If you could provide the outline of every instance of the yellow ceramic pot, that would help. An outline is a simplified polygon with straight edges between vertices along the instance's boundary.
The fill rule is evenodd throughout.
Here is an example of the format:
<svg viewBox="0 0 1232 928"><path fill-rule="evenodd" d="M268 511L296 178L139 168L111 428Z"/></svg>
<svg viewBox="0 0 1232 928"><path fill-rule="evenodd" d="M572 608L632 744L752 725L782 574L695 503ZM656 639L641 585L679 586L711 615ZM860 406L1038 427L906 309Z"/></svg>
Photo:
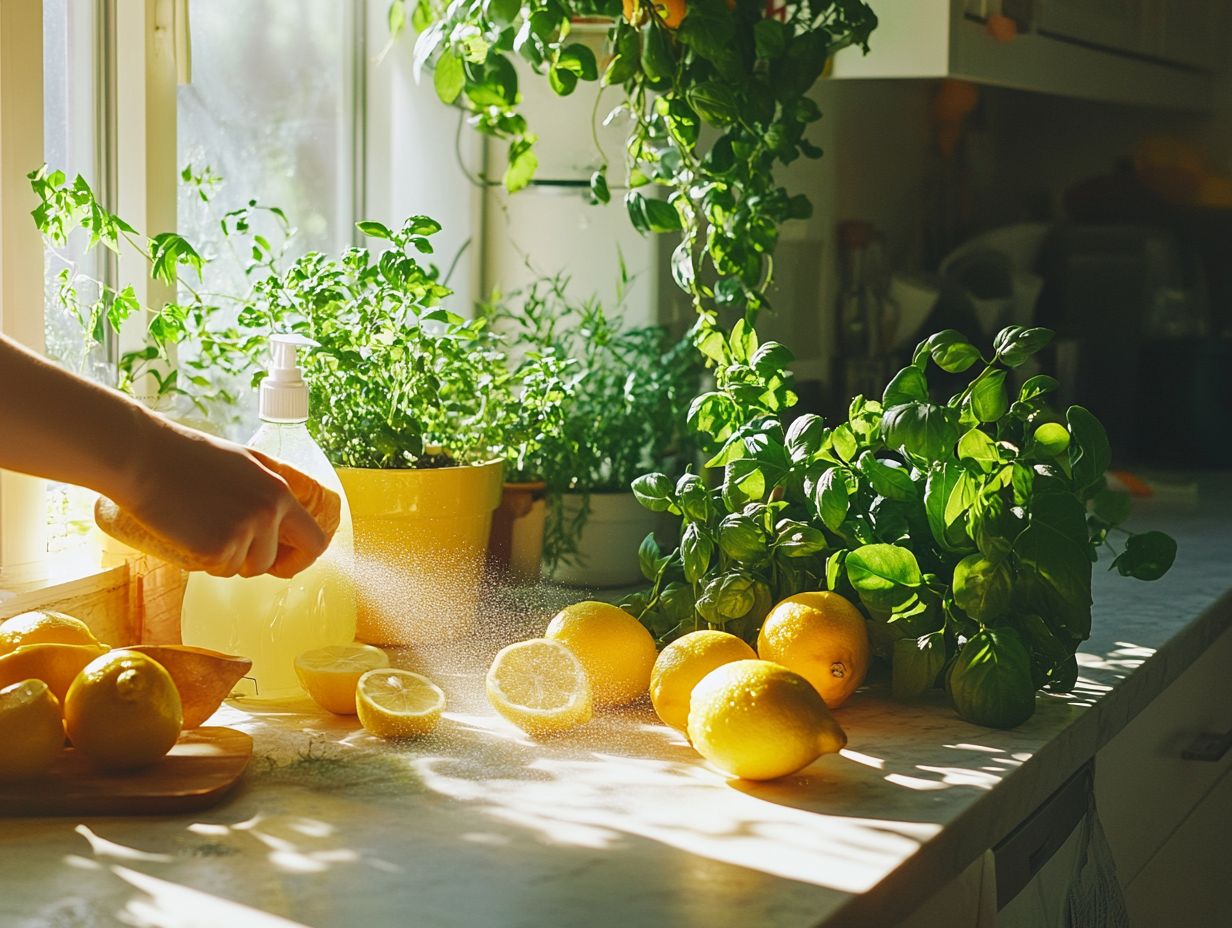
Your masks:
<svg viewBox="0 0 1232 928"><path fill-rule="evenodd" d="M500 504L494 513L488 551L489 564L495 574L506 581L516 583L534 583L540 576L546 515L546 484L542 481L504 483Z"/></svg>
<svg viewBox="0 0 1232 928"><path fill-rule="evenodd" d="M493 513L501 499L503 464L497 461L477 465L401 470L338 468L354 522L358 616L357 637L364 642L381 645L423 644L450 640L464 634L473 626L478 604Z"/></svg>

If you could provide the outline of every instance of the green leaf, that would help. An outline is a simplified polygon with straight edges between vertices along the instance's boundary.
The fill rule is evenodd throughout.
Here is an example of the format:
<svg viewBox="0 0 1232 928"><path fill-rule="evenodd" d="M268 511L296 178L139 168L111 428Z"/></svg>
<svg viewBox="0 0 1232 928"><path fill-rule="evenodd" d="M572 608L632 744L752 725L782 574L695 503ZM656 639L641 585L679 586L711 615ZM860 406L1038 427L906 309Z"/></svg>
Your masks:
<svg viewBox="0 0 1232 928"><path fill-rule="evenodd" d="M889 544L865 545L850 552L845 561L848 580L857 591L874 593L893 590L899 587L918 587L923 579L915 556L909 549Z"/></svg>
<svg viewBox="0 0 1232 928"><path fill-rule="evenodd" d="M690 584L695 583L705 574L710 565L714 544L712 540L697 523L691 523L686 528L681 539L681 549L682 563L685 580Z"/></svg>
<svg viewBox="0 0 1232 928"><path fill-rule="evenodd" d="M725 127L736 121L740 114L739 106L727 86L719 81L705 81L688 88L686 97L690 105L703 120L716 127Z"/></svg>
<svg viewBox="0 0 1232 928"><path fill-rule="evenodd" d="M882 399L883 406L887 408L894 406L915 402L927 402L929 398L928 385L924 374L918 367L908 366L899 371L891 380L885 389Z"/></svg>
<svg viewBox="0 0 1232 928"><path fill-rule="evenodd" d="M1175 559L1177 548L1175 540L1162 532L1151 531L1132 535L1127 539L1124 551L1113 561L1113 565L1122 576L1131 576L1144 581L1152 581L1161 578L1171 567Z"/></svg>
<svg viewBox="0 0 1232 928"><path fill-rule="evenodd" d="M661 551L656 539L654 532L650 532L640 544L638 552L639 564L642 575L649 582L655 582L658 578L658 573L661 568Z"/></svg>
<svg viewBox="0 0 1232 928"><path fill-rule="evenodd" d="M1070 444L1070 433L1061 423L1045 422L1038 426L1034 433L1034 440L1038 448L1048 457L1055 457L1065 452Z"/></svg>
<svg viewBox="0 0 1232 928"><path fill-rule="evenodd" d="M1015 541L1014 550L1020 564L1020 576L1031 608L1062 626L1074 641L1084 640L1090 634L1091 592L1091 562L1089 556L1085 506L1070 493L1048 492L1035 495L1029 502L1027 526Z"/></svg>
<svg viewBox="0 0 1232 928"><path fill-rule="evenodd" d="M1069 456L1072 478L1079 492L1084 493L1095 485L1103 477L1111 462L1111 451L1105 430L1097 418L1084 407L1075 405L1068 408L1066 416L1071 437Z"/></svg>
<svg viewBox="0 0 1232 928"><path fill-rule="evenodd" d="M971 410L980 422L993 422L1001 418L1008 410L1008 401L1004 385L1006 371L994 370L983 374L975 383L970 396Z"/></svg>
<svg viewBox="0 0 1232 928"><path fill-rule="evenodd" d="M1059 387L1059 383L1051 376L1041 374L1033 376L1023 383L1019 395L1019 400L1023 402L1029 402L1047 394L1056 391Z"/></svg>
<svg viewBox="0 0 1232 928"><path fill-rule="evenodd" d="M821 552L827 547L827 541L821 530L806 523L790 520L783 520L776 527L775 548L789 558L798 558L811 556Z"/></svg>
<svg viewBox="0 0 1232 928"><path fill-rule="evenodd" d="M762 500L767 492L767 481L762 462L751 458L741 458L728 463L725 468L722 495L725 504L732 510L738 510L748 503Z"/></svg>
<svg viewBox="0 0 1232 928"><path fill-rule="evenodd" d="M664 81L671 77L675 69L676 61L668 31L655 21L644 27L641 58L642 70L652 82Z"/></svg>
<svg viewBox="0 0 1232 928"><path fill-rule="evenodd" d="M937 631L914 639L909 637L896 639L893 644L892 659L892 695L895 699L906 700L917 698L933 686L945 663L946 657L945 636L943 631Z"/></svg>
<svg viewBox="0 0 1232 928"><path fill-rule="evenodd" d="M878 459L868 450L861 454L857 464L860 471L869 481L877 493L888 498L903 501L912 501L919 498L919 490L906 470L900 466L896 467Z"/></svg>
<svg viewBox="0 0 1232 928"><path fill-rule="evenodd" d="M952 586L955 603L970 617L984 624L1003 615L1010 606L1013 590L1013 578L1008 566L1004 561L996 562L989 561L981 554L972 554L960 561L955 567Z"/></svg>
<svg viewBox="0 0 1232 928"><path fill-rule="evenodd" d="M768 544L768 540L762 528L751 518L738 512L725 517L719 525L718 543L724 554L737 561L753 561L765 556Z"/></svg>
<svg viewBox="0 0 1232 928"><path fill-rule="evenodd" d="M774 19L765 18L758 21L753 27L754 45L757 58L762 59L773 59L778 57L786 50L790 28L785 24Z"/></svg>
<svg viewBox="0 0 1232 928"><path fill-rule="evenodd" d="M961 717L976 724L1003 729L1013 728L1030 718L1035 709L1035 685L1032 677L1030 655L1020 636L1013 628L1001 627L982 630L970 638L960 651L947 677L947 686L956 710Z"/></svg>
<svg viewBox="0 0 1232 928"><path fill-rule="evenodd" d="M592 196L595 202L603 204L609 203L611 195L604 170L597 170L592 175L590 181L590 187Z"/></svg>
<svg viewBox="0 0 1232 928"><path fill-rule="evenodd" d="M747 614L754 604L755 592L753 580L741 573L725 573L711 580L706 586L702 594L698 599L696 608L701 615L713 624L724 624L731 620L740 618Z"/></svg>
<svg viewBox="0 0 1232 928"><path fill-rule="evenodd" d="M510 193L516 192L526 187L533 178L538 166L538 160L529 142L519 141L511 145L509 161L503 180L504 185Z"/></svg>
<svg viewBox="0 0 1232 928"><path fill-rule="evenodd" d="M934 404L921 402L910 402L888 408L882 416L881 431L887 446L894 449L903 449L910 455L931 460L939 459L950 454L957 438L957 415L955 410Z"/></svg>
<svg viewBox="0 0 1232 928"><path fill-rule="evenodd" d="M462 61L447 48L438 58L433 71L433 85L439 99L447 105L453 104L462 92L465 84L465 77Z"/></svg>
<svg viewBox="0 0 1232 928"><path fill-rule="evenodd" d="M552 65L549 69L548 74L549 85L558 96L568 96L575 90L579 79L576 73L570 70L562 69L556 65Z"/></svg>
<svg viewBox="0 0 1232 928"><path fill-rule="evenodd" d="M356 227L360 232L369 237L388 240L392 237L392 231L380 222L369 220L357 222Z"/></svg>
<svg viewBox="0 0 1232 928"><path fill-rule="evenodd" d="M990 471L1001 462L1001 456L994 441L981 429L976 426L965 432L958 442L957 451L959 459L970 462L986 472Z"/></svg>
<svg viewBox="0 0 1232 928"><path fill-rule="evenodd" d="M826 562L826 586L828 591L836 591L844 570L846 557L848 552L844 550L839 550L829 556Z"/></svg>
<svg viewBox="0 0 1232 928"><path fill-rule="evenodd" d="M1026 328L1019 326L1011 326L1002 330L994 340L994 351L998 360L1008 367L1013 368L1020 366L1052 340L1053 332L1045 328Z"/></svg>
<svg viewBox="0 0 1232 928"><path fill-rule="evenodd" d="M652 473L636 478L633 482L631 488L638 501L647 509L653 512L660 512L669 511L674 505L671 480L663 473Z"/></svg>
<svg viewBox="0 0 1232 928"><path fill-rule="evenodd" d="M832 531L838 532L846 517L849 505L846 476L839 467L831 467L822 474L817 483L814 495L814 501L819 517L825 526Z"/></svg>
<svg viewBox="0 0 1232 928"><path fill-rule="evenodd" d="M982 358L979 350L967 341L963 335L955 330L949 329L934 334L925 343L934 362L943 370L950 373L962 373Z"/></svg>

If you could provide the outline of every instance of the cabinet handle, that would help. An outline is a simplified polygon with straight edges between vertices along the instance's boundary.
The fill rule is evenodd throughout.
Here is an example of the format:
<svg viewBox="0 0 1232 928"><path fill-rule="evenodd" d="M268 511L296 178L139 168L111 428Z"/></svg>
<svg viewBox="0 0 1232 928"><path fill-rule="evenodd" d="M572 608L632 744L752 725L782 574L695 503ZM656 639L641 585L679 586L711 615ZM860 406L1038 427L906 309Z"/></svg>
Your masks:
<svg viewBox="0 0 1232 928"><path fill-rule="evenodd" d="M1191 743L1182 752L1182 759L1209 762L1219 762L1232 746L1232 729L1222 734L1212 733L1204 733L1197 735Z"/></svg>

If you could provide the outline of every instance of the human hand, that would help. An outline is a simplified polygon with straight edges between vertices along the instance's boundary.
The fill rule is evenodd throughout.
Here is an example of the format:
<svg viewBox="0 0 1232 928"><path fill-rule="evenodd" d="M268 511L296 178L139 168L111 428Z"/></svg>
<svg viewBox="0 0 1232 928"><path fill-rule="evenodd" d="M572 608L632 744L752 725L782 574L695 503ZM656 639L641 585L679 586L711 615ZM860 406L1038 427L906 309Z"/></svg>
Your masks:
<svg viewBox="0 0 1232 928"><path fill-rule="evenodd" d="M154 539L138 539L129 527L130 541L181 565L222 577L233 576L253 577L265 573L288 579L311 564L326 548L337 524L337 496L304 474L251 449L157 420L139 442L116 503ZM100 525L111 532L123 515L99 509ZM320 524L299 500L308 500L325 524Z"/></svg>

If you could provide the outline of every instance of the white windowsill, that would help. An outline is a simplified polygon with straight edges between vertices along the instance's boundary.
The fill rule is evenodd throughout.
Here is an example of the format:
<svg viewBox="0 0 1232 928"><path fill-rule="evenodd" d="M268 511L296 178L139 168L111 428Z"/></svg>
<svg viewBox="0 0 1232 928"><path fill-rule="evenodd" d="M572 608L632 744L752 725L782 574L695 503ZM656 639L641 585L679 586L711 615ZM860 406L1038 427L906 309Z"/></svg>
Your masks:
<svg viewBox="0 0 1232 928"><path fill-rule="evenodd" d="M0 568L0 617L11 616L55 602L109 590L128 583L128 566L123 562L109 566L100 566L98 552L52 556L41 562Z"/></svg>

